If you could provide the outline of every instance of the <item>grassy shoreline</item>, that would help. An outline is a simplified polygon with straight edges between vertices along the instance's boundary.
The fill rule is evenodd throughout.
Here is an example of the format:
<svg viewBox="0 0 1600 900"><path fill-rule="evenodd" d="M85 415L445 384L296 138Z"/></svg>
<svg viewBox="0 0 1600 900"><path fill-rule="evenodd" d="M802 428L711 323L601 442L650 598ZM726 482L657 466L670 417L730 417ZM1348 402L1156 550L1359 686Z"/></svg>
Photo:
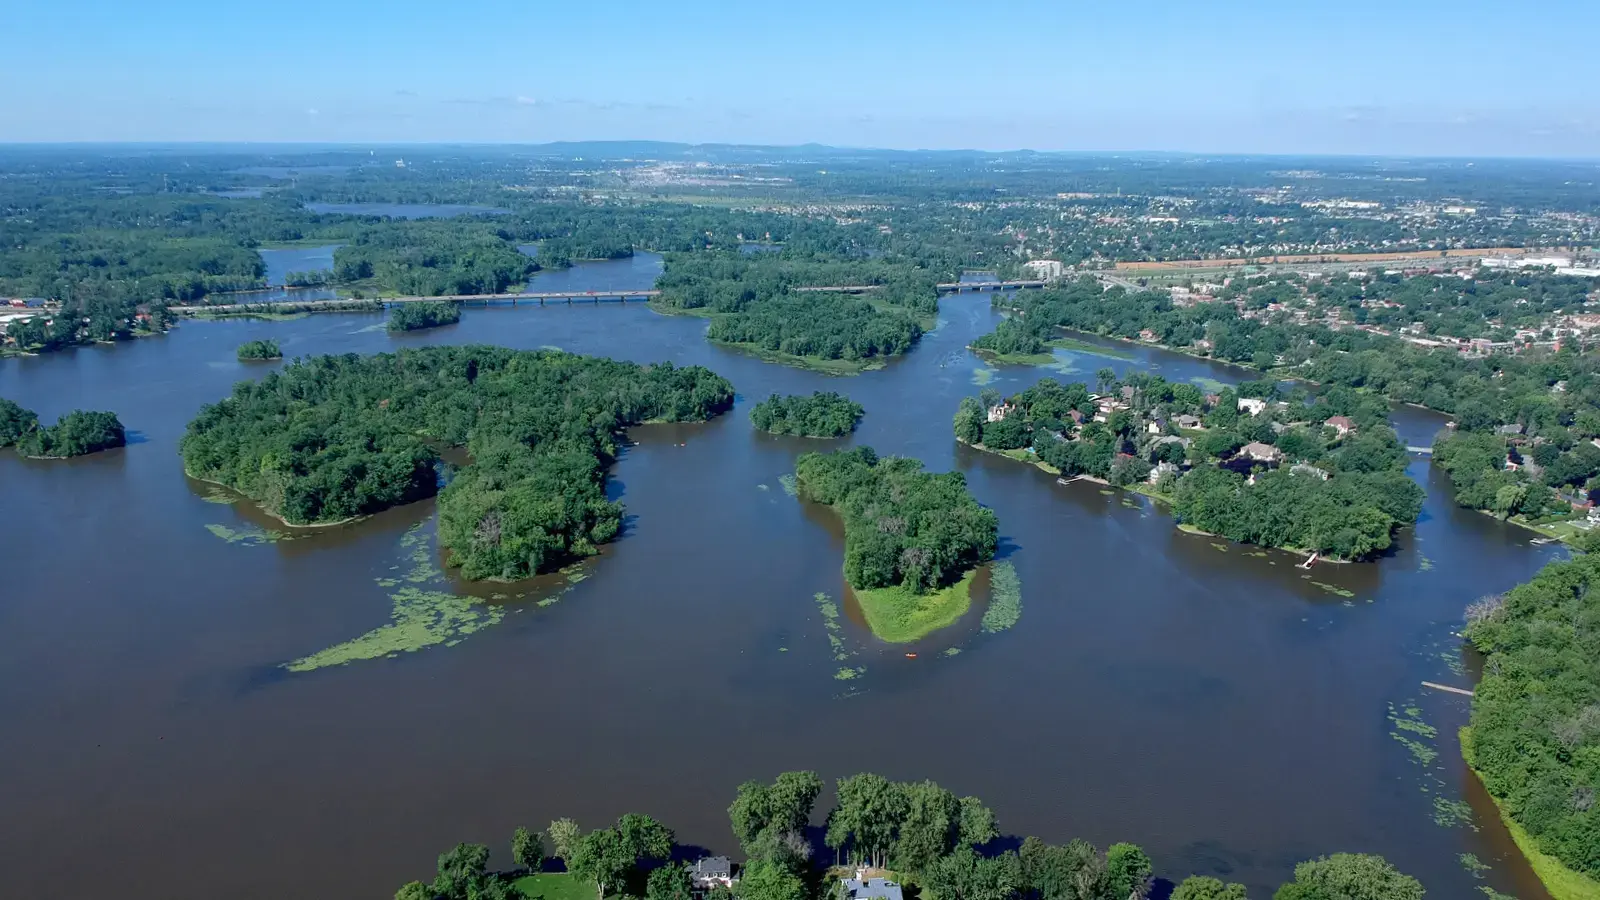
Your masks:
<svg viewBox="0 0 1600 900"><path fill-rule="evenodd" d="M770 362L832 375L849 376L884 368L887 364L881 357L875 357L851 360L802 356L764 349L754 344L720 341L707 338L707 343L755 357L765 362Z"/></svg>
<svg viewBox="0 0 1600 900"><path fill-rule="evenodd" d="M960 580L940 590L918 595L901 586L876 589L852 589L873 634L888 643L913 643L934 632L956 623L971 607L970 587L981 566L966 572Z"/></svg>
<svg viewBox="0 0 1600 900"><path fill-rule="evenodd" d="M1600 900L1600 882L1566 866L1562 862L1540 850L1534 837L1515 821L1499 799L1488 794L1516 846L1523 854L1534 873L1555 900ZM1471 727L1467 725L1458 731L1462 755L1476 778L1482 779L1475 766L1469 747Z"/></svg>

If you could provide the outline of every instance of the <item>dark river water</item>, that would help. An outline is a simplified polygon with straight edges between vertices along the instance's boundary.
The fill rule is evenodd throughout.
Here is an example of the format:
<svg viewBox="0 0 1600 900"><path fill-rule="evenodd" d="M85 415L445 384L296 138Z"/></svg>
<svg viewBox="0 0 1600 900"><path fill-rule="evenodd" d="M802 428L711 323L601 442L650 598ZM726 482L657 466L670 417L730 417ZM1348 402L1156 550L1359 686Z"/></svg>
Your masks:
<svg viewBox="0 0 1600 900"><path fill-rule="evenodd" d="M1041 471L957 446L950 425L958 401L987 382L1011 392L1046 374L1089 380L1102 365L1210 384L1239 379L1235 370L1152 349L1105 344L1121 357L1059 352L1055 370L986 367L963 348L998 319L983 294L946 298L939 328L888 369L842 380L770 364L706 344L703 321L618 303L469 308L459 325L392 338L376 314L318 315L290 322L186 322L166 336L0 363L0 392L50 419L77 407L115 410L132 432L128 448L62 464L0 455L0 718L0 864L11 896L170 898L388 897L402 881L430 876L435 855L459 840L491 843L502 866L510 830L569 815L592 827L634 810L661 816L685 842L736 851L724 812L739 781L809 767L830 779L869 769L897 779L930 779L989 802L1006 833L1145 845L1163 877L1216 873L1267 897L1298 860L1338 850L1381 852L1446 899L1476 895L1458 855L1471 852L1494 866L1487 882L1525 899L1541 897L1460 762L1454 731L1466 720L1467 698L1421 689L1421 680L1469 685L1455 631L1466 602L1524 579L1557 551L1529 545L1531 535L1451 505L1443 478L1418 459L1411 473L1429 489L1423 518L1386 560L1299 571L1294 558L1182 534L1146 500L1084 483L1063 487ZM407 566L406 532L431 535L431 502L277 544L222 539L268 522L248 506L220 504L182 472L176 444L197 408L271 368L235 362L238 343L275 337L288 355L382 351L413 344L484 342L708 366L732 380L741 397L733 412L707 425L641 427L615 468L611 491L628 505L627 531L565 591L544 580L492 602L503 618L455 644L295 675L280 666L384 625L395 593L376 582ZM779 481L805 449L841 445L759 435L748 425L748 407L769 393L841 389L868 410L854 441L965 473L976 497L999 513L1003 551L1023 581L1023 617L1012 631L979 635L973 616L916 648L880 645L845 611L842 636L858 679L841 681L815 593L843 602L841 533L832 516L788 497ZM537 276L535 290L649 287L660 259L648 255ZM1438 731L1425 765L1397 739L1391 716L1415 715ZM1396 417L1407 443L1427 443L1441 419L1405 408ZM1476 824L1436 824L1444 803L1467 800ZM442 577L440 589L491 595Z"/></svg>

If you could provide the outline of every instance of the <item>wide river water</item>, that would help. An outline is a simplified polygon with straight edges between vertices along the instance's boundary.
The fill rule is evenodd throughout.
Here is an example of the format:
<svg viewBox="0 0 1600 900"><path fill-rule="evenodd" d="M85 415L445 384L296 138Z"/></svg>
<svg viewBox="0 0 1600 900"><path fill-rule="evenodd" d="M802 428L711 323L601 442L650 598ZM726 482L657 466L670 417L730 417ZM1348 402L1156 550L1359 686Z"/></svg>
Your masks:
<svg viewBox="0 0 1600 900"><path fill-rule="evenodd" d="M739 782L797 768L932 780L988 801L1006 834L1142 843L1167 877L1204 872L1246 882L1262 898L1302 859L1337 850L1381 852L1443 899L1465 897L1485 882L1525 899L1542 897L1458 756L1468 699L1421 688L1422 680L1470 685L1456 631L1465 603L1523 580L1559 551L1529 544L1531 535L1451 505L1444 479L1419 458L1410 471L1429 491L1422 519L1381 562L1295 569L1296 558L1182 534L1150 501L1084 483L1062 487L1042 471L959 447L950 431L957 402L988 382L1010 393L1047 374L1089 381L1102 365L1208 384L1238 380L1242 372L1158 350L1105 343L1114 356L1060 351L1055 368L989 368L964 348L998 321L985 294L943 300L939 328L887 369L840 379L762 362L706 343L704 321L617 303L469 308L459 325L392 338L376 314L319 315L288 322L186 322L166 336L0 363L0 393L51 419L75 408L115 410L131 431L128 448L62 464L0 454L0 718L0 870L14 896L168 898L388 897L402 881L430 876L435 855L459 840L491 843L502 866L510 830L568 815L594 827L632 810L657 814L687 843L736 851L724 812ZM293 675L282 664L356 637L390 620L395 575L414 565L406 538L432 537L431 501L276 544L250 539L271 521L184 477L176 445L197 408L273 367L235 362L238 343L275 337L289 357L471 341L708 366L734 382L739 405L709 425L641 427L613 471L612 493L628 505L625 536L582 568L583 581L486 588L427 573L437 589L490 598L504 618L453 645ZM964 472L977 499L998 511L1003 550L1023 581L1023 617L1010 632L980 635L973 615L913 650L877 644L845 602L838 522L782 490L799 452L852 442ZM868 411L851 442L775 439L749 427L748 407L771 392L845 391ZM647 255L536 276L535 289L649 288L661 262ZM1428 443L1441 418L1402 408L1395 420L1408 444ZM831 647L816 593L843 605L844 663ZM1458 861L1466 852L1495 867L1479 882ZM841 665L866 671L838 681Z"/></svg>

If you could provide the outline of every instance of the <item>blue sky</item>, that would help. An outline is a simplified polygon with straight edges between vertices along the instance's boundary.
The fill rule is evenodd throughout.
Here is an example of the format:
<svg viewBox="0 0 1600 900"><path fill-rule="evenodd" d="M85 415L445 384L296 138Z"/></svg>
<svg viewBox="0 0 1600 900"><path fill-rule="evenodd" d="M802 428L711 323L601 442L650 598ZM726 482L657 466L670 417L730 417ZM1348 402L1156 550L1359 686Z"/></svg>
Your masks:
<svg viewBox="0 0 1600 900"><path fill-rule="evenodd" d="M132 141L541 142L554 140L631 139L779 144L809 142L874 147L1600 157L1599 31L1591 0L1532 3L1419 0L1338 3L1168 2L822 0L794 3L681 0L670 2L327 0L0 0L8 40L0 75L0 141Z"/></svg>

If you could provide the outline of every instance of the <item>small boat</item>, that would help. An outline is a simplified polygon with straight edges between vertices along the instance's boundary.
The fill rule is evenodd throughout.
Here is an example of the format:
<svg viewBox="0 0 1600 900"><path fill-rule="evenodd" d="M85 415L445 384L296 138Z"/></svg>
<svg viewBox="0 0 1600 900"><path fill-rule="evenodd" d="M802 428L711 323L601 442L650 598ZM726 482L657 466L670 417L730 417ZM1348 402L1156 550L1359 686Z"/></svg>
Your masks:
<svg viewBox="0 0 1600 900"><path fill-rule="evenodd" d="M1319 554L1314 552L1302 563L1297 565L1298 568L1307 570L1311 569L1319 557Z"/></svg>
<svg viewBox="0 0 1600 900"><path fill-rule="evenodd" d="M905 654L905 657L909 659L913 659L917 658L917 654L913 652L909 652Z"/></svg>

